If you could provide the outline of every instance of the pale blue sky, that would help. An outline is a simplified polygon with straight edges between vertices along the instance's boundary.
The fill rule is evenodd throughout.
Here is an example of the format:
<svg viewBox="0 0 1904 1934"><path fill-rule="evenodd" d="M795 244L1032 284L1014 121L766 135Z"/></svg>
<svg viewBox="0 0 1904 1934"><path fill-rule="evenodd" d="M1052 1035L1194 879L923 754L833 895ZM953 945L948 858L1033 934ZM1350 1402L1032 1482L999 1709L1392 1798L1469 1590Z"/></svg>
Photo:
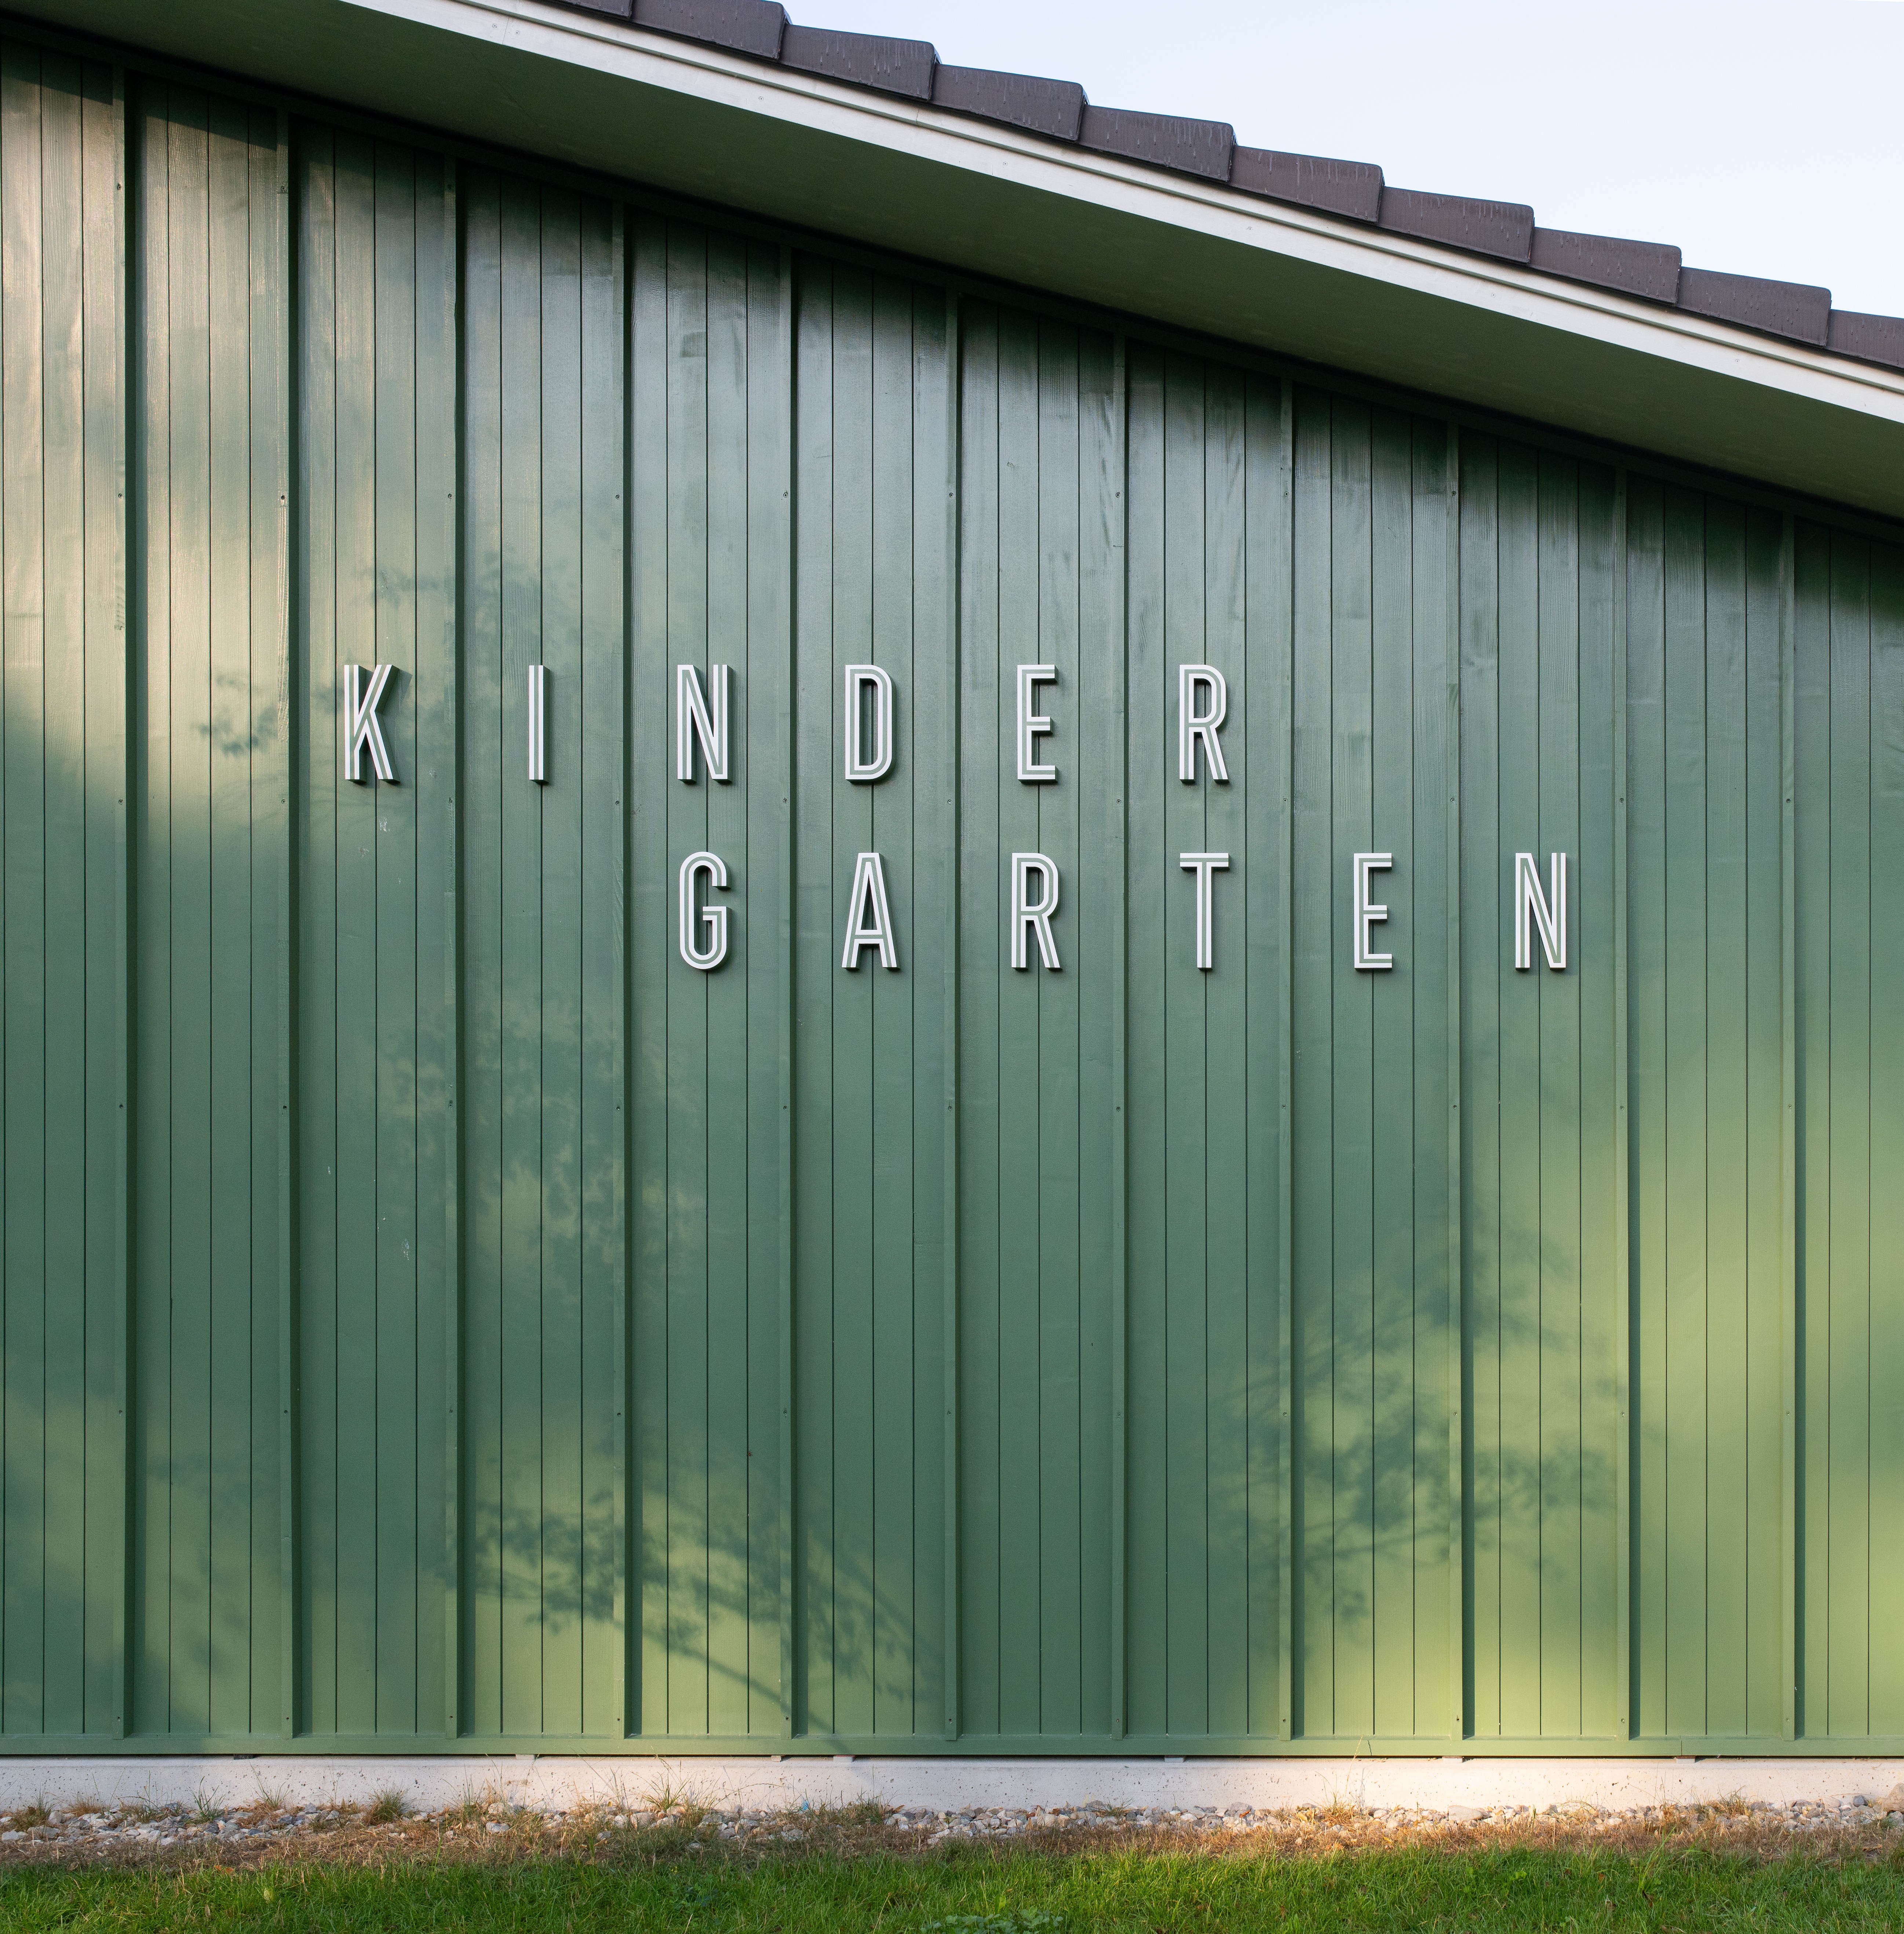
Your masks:
<svg viewBox="0 0 1904 1934"><path fill-rule="evenodd" d="M1398 185L1530 203L1542 224L1679 243L1689 265L1825 284L1840 307L1904 315L1904 5L1896 0L1604 0L1562 6L1543 0L1444 0L1444 4L1252 5L1240 0L786 0L797 22L932 40L944 60L1077 80L1098 103L1230 121L1245 143L1374 162Z"/></svg>

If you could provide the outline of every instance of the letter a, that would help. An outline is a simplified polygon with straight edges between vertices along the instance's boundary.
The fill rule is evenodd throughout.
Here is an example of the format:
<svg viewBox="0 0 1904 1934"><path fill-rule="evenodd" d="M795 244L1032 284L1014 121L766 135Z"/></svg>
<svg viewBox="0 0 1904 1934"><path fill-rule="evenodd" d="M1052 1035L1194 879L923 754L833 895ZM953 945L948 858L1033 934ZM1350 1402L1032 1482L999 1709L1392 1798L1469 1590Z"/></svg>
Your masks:
<svg viewBox="0 0 1904 1934"><path fill-rule="evenodd" d="M385 783L395 783L395 776L376 712L395 667L380 663L369 670L367 682L365 667L355 664L345 665L343 700L346 778L354 782L363 782L363 755L367 749L375 776Z"/></svg>
<svg viewBox="0 0 1904 1934"><path fill-rule="evenodd" d="M875 948L886 969L898 970L896 946L881 857L878 852L862 852L857 856L849 899L848 925L842 965L848 972L856 969L861 950Z"/></svg>

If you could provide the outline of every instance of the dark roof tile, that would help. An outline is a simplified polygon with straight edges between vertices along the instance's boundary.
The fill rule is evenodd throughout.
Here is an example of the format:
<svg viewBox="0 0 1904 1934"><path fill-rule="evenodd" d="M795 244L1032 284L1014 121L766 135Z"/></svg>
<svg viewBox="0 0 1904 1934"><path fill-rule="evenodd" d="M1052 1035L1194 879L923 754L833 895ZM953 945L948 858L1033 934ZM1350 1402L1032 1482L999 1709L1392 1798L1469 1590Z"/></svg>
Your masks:
<svg viewBox="0 0 1904 1934"><path fill-rule="evenodd" d="M1234 152L1231 185L1243 191L1370 222L1378 219L1384 185L1382 170L1374 164L1240 146Z"/></svg>
<svg viewBox="0 0 1904 1934"><path fill-rule="evenodd" d="M630 17L631 0L556 0L556 3L574 11L604 15L624 21Z"/></svg>
<svg viewBox="0 0 1904 1934"><path fill-rule="evenodd" d="M932 44L788 24L781 44L780 60L785 66L882 91L929 101L937 55Z"/></svg>
<svg viewBox="0 0 1904 1934"><path fill-rule="evenodd" d="M786 13L776 0L634 0L634 21L636 25L768 59L777 59L787 23Z"/></svg>
<svg viewBox="0 0 1904 1934"><path fill-rule="evenodd" d="M1529 259L1532 267L1560 276L1664 303L1677 302L1681 260L1680 251L1674 246L1536 227L1533 232Z"/></svg>
<svg viewBox="0 0 1904 1934"><path fill-rule="evenodd" d="M931 97L935 105L1023 128L1069 141L1077 138L1086 105L1083 89L1077 83L1002 72L941 65L936 68Z"/></svg>
<svg viewBox="0 0 1904 1934"><path fill-rule="evenodd" d="M1834 309L1830 314L1827 343L1832 352L1904 370L1904 318Z"/></svg>
<svg viewBox="0 0 1904 1934"><path fill-rule="evenodd" d="M1381 195L1379 221L1385 229L1520 263L1529 261L1534 229L1534 215L1531 206L1387 187Z"/></svg>
<svg viewBox="0 0 1904 1934"><path fill-rule="evenodd" d="M1235 143L1233 128L1228 124L1086 105L1079 138L1083 146L1100 151L1227 182Z"/></svg>
<svg viewBox="0 0 1904 1934"><path fill-rule="evenodd" d="M1831 305L1830 291L1823 288L1686 267L1680 273L1678 296L1680 306L1690 312L1822 347L1827 343Z"/></svg>

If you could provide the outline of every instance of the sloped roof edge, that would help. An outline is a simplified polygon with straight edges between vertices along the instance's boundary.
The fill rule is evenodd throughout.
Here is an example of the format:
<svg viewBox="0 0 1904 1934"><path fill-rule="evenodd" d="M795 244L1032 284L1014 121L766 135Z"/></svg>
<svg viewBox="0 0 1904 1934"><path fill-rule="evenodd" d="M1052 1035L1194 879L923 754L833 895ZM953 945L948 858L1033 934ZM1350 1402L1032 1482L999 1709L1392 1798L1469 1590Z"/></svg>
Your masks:
<svg viewBox="0 0 1904 1934"><path fill-rule="evenodd" d="M791 22L779 0L553 0L556 5L767 59L848 83L897 94L1143 163L1223 182L1243 193L1261 195L1630 293L1745 327L1904 370L1904 318L1834 312L1829 289L1751 276L1685 267L1675 246L1538 228L1531 206L1393 186L1378 164L1240 146L1231 124L1093 104L1077 83L940 64L932 44L804 26Z"/></svg>
<svg viewBox="0 0 1904 1934"><path fill-rule="evenodd" d="M1390 188L1373 166L1240 146L1227 125L1097 107L1075 84L943 65L929 44L795 28L773 0L29 0L39 17L347 103L1002 279L1880 511L1904 517L1904 321L1833 311L1827 291L1685 267L1676 249L1540 229L1529 208Z"/></svg>

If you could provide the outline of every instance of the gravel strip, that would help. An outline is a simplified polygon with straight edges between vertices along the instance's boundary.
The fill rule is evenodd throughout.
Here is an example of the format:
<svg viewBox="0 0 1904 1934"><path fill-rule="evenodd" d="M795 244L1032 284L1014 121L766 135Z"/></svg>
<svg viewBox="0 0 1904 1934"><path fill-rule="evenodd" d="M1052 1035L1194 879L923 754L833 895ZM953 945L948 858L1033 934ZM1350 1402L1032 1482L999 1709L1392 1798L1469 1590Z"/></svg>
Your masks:
<svg viewBox="0 0 1904 1934"><path fill-rule="evenodd" d="M0 1815L0 1861L259 1866L288 1861L387 1861L393 1859L517 1860L531 1855L652 1862L718 1853L785 1857L812 1852L900 1852L1026 1844L1058 1851L1109 1843L1291 1853L1430 1842L1452 1845L1506 1841L1581 1846L1652 1848L1664 1841L1722 1845L1773 1856L1804 1846L1867 1860L1904 1853L1904 1788L1835 1802L1746 1802L1610 1810L1588 1805L1361 1808L1121 1807L1094 1803L1058 1808L850 1806L797 1810L724 1808L662 1795L652 1803L535 1809L478 1798L432 1815L403 1816L393 1798L379 1806L157 1809L137 1804L83 1806L51 1814L38 1806Z"/></svg>

